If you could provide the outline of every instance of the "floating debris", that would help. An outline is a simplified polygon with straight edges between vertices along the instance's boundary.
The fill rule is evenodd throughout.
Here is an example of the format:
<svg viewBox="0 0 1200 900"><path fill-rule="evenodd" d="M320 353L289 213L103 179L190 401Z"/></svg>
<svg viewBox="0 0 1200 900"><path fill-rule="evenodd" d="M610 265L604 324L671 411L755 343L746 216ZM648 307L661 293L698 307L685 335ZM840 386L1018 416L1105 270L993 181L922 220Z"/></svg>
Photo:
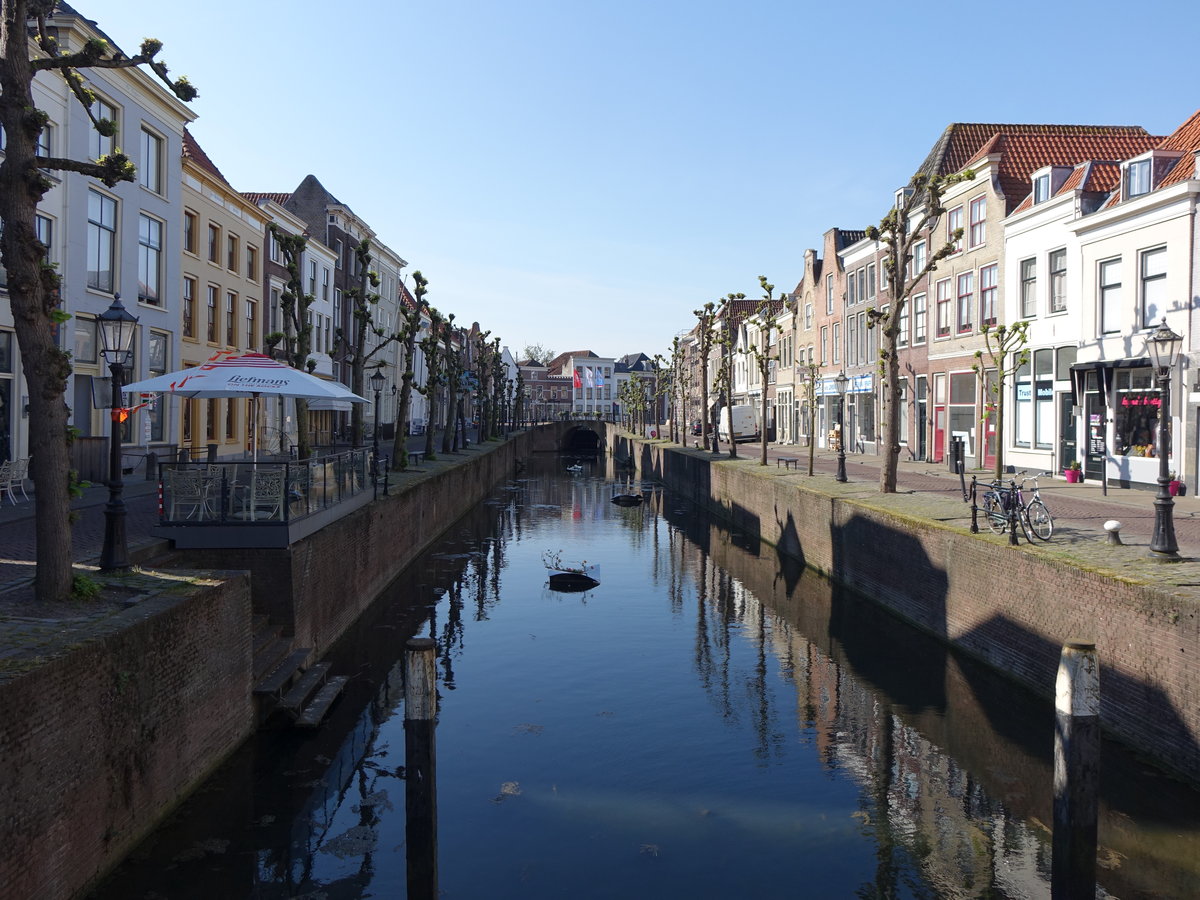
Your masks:
<svg viewBox="0 0 1200 900"><path fill-rule="evenodd" d="M522 723L517 725L513 728L514 733L539 735L543 732L544 728L542 725L527 723Z"/></svg>
<svg viewBox="0 0 1200 900"><path fill-rule="evenodd" d="M377 841L377 836L371 827L362 825L352 827L342 834L324 843L320 850L342 859L355 856L362 856L373 851L376 847Z"/></svg>
<svg viewBox="0 0 1200 900"><path fill-rule="evenodd" d="M502 783L500 793L492 799L492 802L497 804L503 802L504 798L508 796L517 796L521 794L521 790L518 782L512 781Z"/></svg>

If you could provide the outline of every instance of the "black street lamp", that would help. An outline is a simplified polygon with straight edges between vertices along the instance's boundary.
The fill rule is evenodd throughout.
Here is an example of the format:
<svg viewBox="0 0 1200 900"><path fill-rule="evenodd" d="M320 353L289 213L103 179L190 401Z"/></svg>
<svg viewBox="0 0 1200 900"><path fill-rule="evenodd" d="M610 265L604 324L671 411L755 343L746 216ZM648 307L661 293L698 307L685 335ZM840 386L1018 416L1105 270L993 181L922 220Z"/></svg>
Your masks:
<svg viewBox="0 0 1200 900"><path fill-rule="evenodd" d="M1166 561L1179 561L1178 547L1173 522L1173 502L1169 489L1170 477L1168 456L1170 449L1169 418L1170 380L1183 339L1169 328L1164 317L1160 325L1147 339L1147 347L1156 369L1159 391L1158 452L1159 461L1158 488L1154 503L1155 515L1153 534L1149 549L1151 557Z"/></svg>
<svg viewBox="0 0 1200 900"><path fill-rule="evenodd" d="M380 471L379 466L379 438L381 394L387 379L378 367L369 379L371 388L374 392L374 423L372 453L372 473L374 488L374 496L378 498L378 487ZM384 494L387 495L387 482L384 481Z"/></svg>
<svg viewBox="0 0 1200 900"><path fill-rule="evenodd" d="M838 452L835 480L839 482L848 482L845 465L846 459L845 450L844 417L845 398L850 378L842 370L834 379L839 399L837 426Z"/></svg>
<svg viewBox="0 0 1200 900"><path fill-rule="evenodd" d="M138 318L127 311L120 301L120 294L115 294L111 306L97 318L102 346L102 354L110 369L111 393L110 407L111 425L109 477L109 499L105 509L105 530L100 562L100 572L122 571L130 568L126 526L126 509L123 497L121 434L121 388L124 382L124 373L132 358L132 345Z"/></svg>

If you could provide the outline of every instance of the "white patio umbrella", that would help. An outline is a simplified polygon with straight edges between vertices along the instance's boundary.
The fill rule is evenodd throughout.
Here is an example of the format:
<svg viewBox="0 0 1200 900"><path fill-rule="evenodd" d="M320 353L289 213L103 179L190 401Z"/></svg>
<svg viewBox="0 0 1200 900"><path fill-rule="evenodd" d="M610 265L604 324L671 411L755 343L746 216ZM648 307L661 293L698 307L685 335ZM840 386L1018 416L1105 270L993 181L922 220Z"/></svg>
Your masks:
<svg viewBox="0 0 1200 900"><path fill-rule="evenodd" d="M362 403L370 402L337 382L326 381L259 353L234 353L223 351L216 354L202 365L158 376L123 386L124 392L171 394L189 398L208 399L245 397L257 401L262 395L306 399L339 399ZM257 403L255 403L252 425L254 440L254 458L257 459Z"/></svg>

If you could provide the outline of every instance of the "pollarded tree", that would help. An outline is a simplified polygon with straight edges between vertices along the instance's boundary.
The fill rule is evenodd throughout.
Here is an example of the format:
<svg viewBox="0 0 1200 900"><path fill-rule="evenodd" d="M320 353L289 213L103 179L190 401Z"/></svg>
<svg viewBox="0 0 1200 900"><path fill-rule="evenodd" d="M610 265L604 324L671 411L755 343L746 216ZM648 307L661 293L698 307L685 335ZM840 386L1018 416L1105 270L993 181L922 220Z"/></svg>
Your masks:
<svg viewBox="0 0 1200 900"><path fill-rule="evenodd" d="M77 53L60 54L48 21L58 4L53 0L1 0L0 119L6 142L0 168L0 260L7 272L7 288L28 391L30 474L35 486L36 597L47 602L66 598L72 591L72 557L69 513L70 467L68 409L63 397L72 372L70 354L58 346L54 329L68 317L59 308L59 276L47 259L47 246L39 240L36 225L37 205L55 182L49 172L74 172L96 179L110 187L135 178L135 167L119 149L92 161L38 155L36 148L50 117L35 106L32 83L39 72L59 73L87 113L94 128L104 136L116 135L116 122L96 117L93 108L96 99L78 70L147 67L180 99L188 103L198 95L186 78L170 79L166 65L155 59L162 42L146 38L135 56L128 57L102 39L89 40Z"/></svg>
<svg viewBox="0 0 1200 900"><path fill-rule="evenodd" d="M274 223L269 223L268 228L281 252L284 267L288 274L284 289L280 297L280 308L284 331L267 334L263 342L276 358L280 357L290 366L309 373L315 370L315 360L311 357L312 327L308 310L316 298L303 290L302 261L308 238L303 234L291 234L283 231ZM300 459L307 459L311 453L307 400L298 397L295 402L297 435L297 454Z"/></svg>
<svg viewBox="0 0 1200 900"><path fill-rule="evenodd" d="M773 297L774 285L769 283L766 277L760 275L759 279L764 295L751 322L758 328L758 342L749 344L746 351L753 359L759 375L762 390L760 411L761 447L760 465L767 466L768 431L767 426L768 394L767 388L772 365L779 359L771 354L771 336L777 329L777 321L780 310L778 302Z"/></svg>
<svg viewBox="0 0 1200 900"><path fill-rule="evenodd" d="M441 331L443 327L444 319L436 309L430 307L428 311L430 322L429 333L421 340L420 345L425 359L426 371L425 384L416 389L426 397L427 414L426 429L425 457L431 460L436 458L434 452L434 431L438 408L437 403L442 384L444 370L440 351Z"/></svg>
<svg viewBox="0 0 1200 900"><path fill-rule="evenodd" d="M446 425L442 439L442 452L447 454L457 449L457 436L459 407L458 398L463 369L461 354L456 344L457 333L452 325L456 315L452 313L447 316L446 324L443 333L443 368L447 392L445 401L446 409Z"/></svg>
<svg viewBox="0 0 1200 900"><path fill-rule="evenodd" d="M415 360L416 338L420 331L426 307L424 299L427 292L428 281L418 269L413 273L414 283L414 303L412 307L401 304L400 313L402 321L399 340L404 358L398 401L393 442L391 468L396 471L404 471L407 467L408 461L406 428L415 378Z"/></svg>
<svg viewBox="0 0 1200 900"><path fill-rule="evenodd" d="M1028 320L1022 320L1010 325L1000 324L996 326L983 325L980 332L984 337L986 353L991 366L985 370L980 368L985 351L975 350L976 363L972 367L976 374L984 378L993 397L993 402L987 416L994 413L996 442L995 455L995 479L1000 480L1004 473L1004 437L1005 387L1008 378L1015 375L1029 362L1028 339ZM987 377L990 371L995 373L994 380Z"/></svg>
<svg viewBox="0 0 1200 900"><path fill-rule="evenodd" d="M347 336L340 326L336 330L335 354L340 350L344 358L349 358L351 365L351 390L360 396L365 396L365 370L368 362L391 343L401 341L405 333L404 325L399 331L388 332L376 323L376 314L381 296L372 289L379 287L380 280L378 274L371 270L371 247L369 239L365 238L354 247L354 253L359 272L359 285L344 292L352 312L353 334ZM362 403L354 403L351 408L352 447L359 447L363 445L364 412ZM368 350L367 344L370 334L377 339L375 346Z"/></svg>
<svg viewBox="0 0 1200 900"><path fill-rule="evenodd" d="M726 296L723 307L724 327L721 338L717 341L721 356L717 376L717 382L719 386L719 396L724 405L729 432L729 458L738 458L737 445L734 432L732 392L733 382L733 356L736 339L735 335L734 308L735 301L744 300L746 295L740 292L730 293Z"/></svg>
<svg viewBox="0 0 1200 900"><path fill-rule="evenodd" d="M868 311L869 325L881 329L880 356L883 408L881 420L881 437L884 447L879 486L880 493L896 492L896 477L901 448L899 431L901 404L900 360L898 355L899 331L903 311L914 291L941 260L955 252L963 231L959 228L942 247L928 254L923 264L912 266L914 246L928 240L932 246L932 236L945 209L942 205L943 193L949 185L975 178L971 169L952 175L932 175L917 173L879 225L866 228L866 237L884 244L883 274L889 297L886 312L876 308Z"/></svg>
<svg viewBox="0 0 1200 900"><path fill-rule="evenodd" d="M708 367L709 359L716 337L715 325L718 313L715 302L709 301L693 313L698 319L697 327L699 352L701 402L701 444L706 450L709 446L710 424L709 412Z"/></svg>

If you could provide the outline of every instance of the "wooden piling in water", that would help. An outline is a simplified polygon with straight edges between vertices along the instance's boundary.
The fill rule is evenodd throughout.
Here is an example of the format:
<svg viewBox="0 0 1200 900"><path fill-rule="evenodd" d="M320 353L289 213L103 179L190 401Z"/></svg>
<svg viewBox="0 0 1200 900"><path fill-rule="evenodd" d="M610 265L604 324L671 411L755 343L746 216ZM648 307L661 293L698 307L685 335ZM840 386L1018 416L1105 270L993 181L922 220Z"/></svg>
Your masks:
<svg viewBox="0 0 1200 900"><path fill-rule="evenodd" d="M409 898L434 898L438 897L437 848L436 759L435 748L436 697L435 642L427 638L414 638L407 641L405 657L405 703L406 803L407 893Z"/></svg>
<svg viewBox="0 0 1200 900"><path fill-rule="evenodd" d="M1056 684L1056 713L1052 855L1052 897L1056 900L1095 897L1100 743L1100 721L1099 666L1094 642L1068 641L1062 648Z"/></svg>

